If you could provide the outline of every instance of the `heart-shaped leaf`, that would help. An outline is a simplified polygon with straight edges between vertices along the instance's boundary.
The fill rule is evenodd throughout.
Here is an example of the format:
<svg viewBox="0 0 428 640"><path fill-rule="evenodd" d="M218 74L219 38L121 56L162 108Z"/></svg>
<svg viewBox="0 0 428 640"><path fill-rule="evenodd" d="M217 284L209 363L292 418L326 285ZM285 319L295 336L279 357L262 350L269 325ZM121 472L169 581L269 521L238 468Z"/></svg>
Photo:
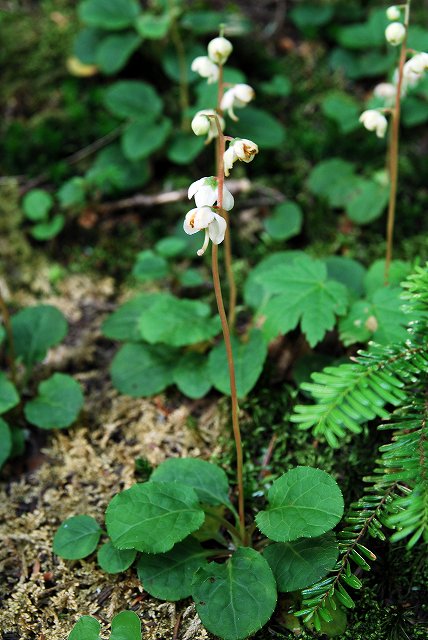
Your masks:
<svg viewBox="0 0 428 640"><path fill-rule="evenodd" d="M141 334L139 330L139 321L141 316L156 299L159 294L155 294L143 293L128 301L122 305L103 322L101 329L104 336L111 339L136 342L141 341Z"/></svg>
<svg viewBox="0 0 428 640"><path fill-rule="evenodd" d="M171 350L159 345L154 346L143 344L125 344L118 352L112 361L111 372L113 385L122 393L134 397L147 397L163 391L173 381L172 376L174 355Z"/></svg>
<svg viewBox="0 0 428 640"><path fill-rule="evenodd" d="M39 385L37 396L25 405L24 412L27 419L30 423L44 429L64 428L70 426L76 419L84 403L84 397L79 383L70 376L64 374L56 373L50 378Z"/></svg>
<svg viewBox="0 0 428 640"><path fill-rule="evenodd" d="M112 621L110 640L141 640L141 622L137 614L132 611L123 611L115 616Z"/></svg>
<svg viewBox="0 0 428 640"><path fill-rule="evenodd" d="M25 365L31 365L45 357L49 348L59 343L65 336L67 332L67 323L62 313L54 307L49 305L38 305L40 306L29 307L17 313L12 319L12 323L15 351L17 357L22 358Z"/></svg>
<svg viewBox="0 0 428 640"><path fill-rule="evenodd" d="M173 372L173 376L174 382L178 387L182 393L191 398L201 398L208 392L212 385L209 373L208 359L207 355L189 351L183 354L177 362Z"/></svg>
<svg viewBox="0 0 428 640"><path fill-rule="evenodd" d="M63 522L55 534L53 544L53 549L54 553L65 559L70 560L85 558L95 550L99 541L102 531L95 519L86 515L82 515L69 518Z"/></svg>
<svg viewBox="0 0 428 640"><path fill-rule="evenodd" d="M342 494L334 478L322 470L313 468L300 466L289 471L276 480L269 490L268 496L269 506L267 510L259 512L256 518L257 525L262 532L271 539L280 542L292 541L302 537L311 538L320 536L334 527L339 521L343 513L344 504Z"/></svg>
<svg viewBox="0 0 428 640"><path fill-rule="evenodd" d="M17 391L13 383L9 381L4 373L0 371L0 414L4 413L8 411L19 403L19 396Z"/></svg>
<svg viewBox="0 0 428 640"><path fill-rule="evenodd" d="M83 23L89 26L109 30L116 30L131 26L141 10L137 0L100 0L84 0L79 4L78 13L80 18Z"/></svg>
<svg viewBox="0 0 428 640"><path fill-rule="evenodd" d="M109 540L99 548L97 555L98 563L102 569L108 573L115 574L124 571L130 567L134 561L137 553L135 549L128 549L120 550L115 548Z"/></svg>
<svg viewBox="0 0 428 640"><path fill-rule="evenodd" d="M99 622L94 618L90 616L82 616L75 625L72 630L68 637L68 640L100 640L100 636L101 626Z"/></svg>
<svg viewBox="0 0 428 640"><path fill-rule="evenodd" d="M162 109L162 101L155 90L150 84L141 81L123 80L115 83L108 88L104 95L104 103L107 109L114 115L123 118L140 118L143 114L147 119L151 117L153 121L160 113Z"/></svg>
<svg viewBox="0 0 428 640"><path fill-rule="evenodd" d="M274 577L267 561L254 549L241 547L237 549L226 563L222 564L210 563L206 566L200 568L195 575L192 590L192 595L195 601L197 611L205 628L224 640L240 640L249 636L262 627L270 618L275 608L277 597L276 585Z"/></svg>
<svg viewBox="0 0 428 640"><path fill-rule="evenodd" d="M177 484L161 482L149 482L144 484L137 484L117 495L111 501L106 512L106 520L107 530L114 546L119 549L134 549L149 553L162 553L168 551L175 545L201 526L205 518L205 514L199 505L198 497L194 490L189 487Z"/></svg>
<svg viewBox="0 0 428 640"><path fill-rule="evenodd" d="M169 552L162 554L142 554L139 559L137 565L138 576L143 585L144 589L154 597L170 601L176 601L190 596L192 591L192 581L195 573L202 565L206 564L207 551L195 540L190 537L173 547Z"/></svg>

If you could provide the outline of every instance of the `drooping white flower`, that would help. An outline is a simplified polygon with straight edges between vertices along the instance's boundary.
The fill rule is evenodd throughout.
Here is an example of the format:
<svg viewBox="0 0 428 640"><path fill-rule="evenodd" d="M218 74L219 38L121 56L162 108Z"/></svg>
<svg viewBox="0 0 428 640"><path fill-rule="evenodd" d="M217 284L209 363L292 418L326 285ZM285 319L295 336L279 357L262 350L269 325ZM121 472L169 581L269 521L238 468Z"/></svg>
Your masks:
<svg viewBox="0 0 428 640"><path fill-rule="evenodd" d="M188 199L195 198L195 203L198 208L206 206L212 207L216 202L218 206L218 179L214 176L210 176L199 179L191 184L188 190ZM234 199L226 185L223 185L223 191L222 208L229 212L234 207Z"/></svg>
<svg viewBox="0 0 428 640"><path fill-rule="evenodd" d="M391 21L395 21L399 20L401 15L399 7L398 7L394 5L389 7L388 7L386 11L387 18Z"/></svg>
<svg viewBox="0 0 428 640"><path fill-rule="evenodd" d="M392 45L392 46L396 46L400 45L403 41L405 37L406 33L406 28L402 23L398 22L393 22L388 25L385 31L385 37L388 43Z"/></svg>
<svg viewBox="0 0 428 640"><path fill-rule="evenodd" d="M203 245L197 252L199 256L203 255L207 248L210 238L213 244L219 245L224 239L227 224L224 218L218 214L210 207L205 206L195 208L191 210L186 214L183 226L184 230L187 234L192 235L202 230L205 230L205 237Z"/></svg>
<svg viewBox="0 0 428 640"><path fill-rule="evenodd" d="M232 168L234 163L238 160L248 163L252 161L254 157L259 151L257 144L247 139L243 139L235 138L230 144L224 155L224 170L225 176L229 176L230 171Z"/></svg>
<svg viewBox="0 0 428 640"><path fill-rule="evenodd" d="M385 105L390 106L394 103L396 97L397 89L395 85L391 83L383 82L376 85L373 91L374 96L382 99L385 103Z"/></svg>
<svg viewBox="0 0 428 640"><path fill-rule="evenodd" d="M384 137L388 124L386 117L377 110L372 109L364 111L360 116L359 120L367 130L376 132L377 137L382 138Z"/></svg>
<svg viewBox="0 0 428 640"><path fill-rule="evenodd" d="M403 73L405 77L413 79L414 78L420 79L424 73L428 70L428 53L424 52L420 52L415 55L406 62L404 66Z"/></svg>
<svg viewBox="0 0 428 640"><path fill-rule="evenodd" d="M208 84L214 83L218 80L219 76L219 68L216 64L212 62L208 56L197 56L193 61L191 65L191 69L202 77L207 79Z"/></svg>
<svg viewBox="0 0 428 640"><path fill-rule="evenodd" d="M252 87L248 84L240 83L225 92L221 101L220 107L222 111L227 111L228 115L235 121L239 120L234 112L234 108L241 108L246 106L254 97L255 93Z"/></svg>
<svg viewBox="0 0 428 640"><path fill-rule="evenodd" d="M199 136L207 134L207 144L214 138L218 136L218 130L215 118L217 118L222 131L225 129L225 122L223 118L217 114L215 110L211 109L205 109L207 110L198 111L192 119L191 126L194 133Z"/></svg>
<svg viewBox="0 0 428 640"><path fill-rule="evenodd" d="M215 63L219 65L224 65L227 60L233 49L232 43L224 37L220 36L215 38L209 42L208 47L208 55L211 60Z"/></svg>

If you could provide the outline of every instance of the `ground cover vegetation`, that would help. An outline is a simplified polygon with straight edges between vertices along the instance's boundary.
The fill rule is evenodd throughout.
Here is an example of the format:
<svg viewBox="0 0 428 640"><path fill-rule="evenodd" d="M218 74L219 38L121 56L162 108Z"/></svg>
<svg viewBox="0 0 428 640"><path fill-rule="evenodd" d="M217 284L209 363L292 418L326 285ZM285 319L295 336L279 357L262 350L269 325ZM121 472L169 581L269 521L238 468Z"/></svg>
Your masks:
<svg viewBox="0 0 428 640"><path fill-rule="evenodd" d="M24 56L21 74L3 73L6 91L1 188L5 209L0 338L4 368L0 381L0 453L6 496L14 494L15 475L9 459L24 462L31 449L52 446L47 432L82 424L83 393L77 356L64 366L48 356L68 332L65 315L48 301L47 291L59 291L70 278L109 276L110 313L97 314L101 352L96 378L119 400L187 407L185 430L201 428L200 407L214 406L223 423L220 439L200 456L193 445L188 457L180 455L181 431L171 453L151 460L149 444L117 491L107 482L97 506L86 513L76 500L50 523L49 557L69 576L75 564L117 582L108 609L56 600L54 636L46 628L43 596L28 620L13 623L6 610L4 637L71 637L97 640L111 621L111 639L148 637L241 639L274 637L419 638L426 634L426 543L428 539L428 491L426 402L428 279L424 210L428 196L421 177L426 167L424 124L428 119L428 34L417 2L388 7L380 3L291 3L291 7L215 6L201 3L82 0L74 7L65 1L36 8L11 4L0 20L8 57ZM147 629L139 598L121 598L121 585L162 600L187 603L168 630ZM31 261L44 276L44 296L24 274ZM7 569L14 552L7 550L3 564L8 585L17 581ZM31 61L24 55L38 37L42 43ZM38 92L33 96L27 86L36 70ZM16 590L7 604L11 612L22 595ZM87 407L98 390L85 385ZM79 343L80 322L66 341ZM123 430L114 436L132 451ZM118 473L112 460L104 475ZM196 204L185 216L187 198ZM26 38L10 37L12 27ZM72 448L74 430L67 433Z"/></svg>

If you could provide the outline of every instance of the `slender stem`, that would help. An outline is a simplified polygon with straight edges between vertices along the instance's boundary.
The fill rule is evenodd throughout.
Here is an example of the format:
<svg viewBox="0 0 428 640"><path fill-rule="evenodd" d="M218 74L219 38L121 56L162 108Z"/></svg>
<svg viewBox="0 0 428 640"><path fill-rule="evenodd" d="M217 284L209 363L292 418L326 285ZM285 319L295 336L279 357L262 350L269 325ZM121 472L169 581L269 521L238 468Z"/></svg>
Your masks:
<svg viewBox="0 0 428 640"><path fill-rule="evenodd" d="M407 53L407 48L406 48L409 20L410 0L408 0L405 9L404 23L406 28L405 36L401 46L399 61L396 94L394 107L391 111L392 117L389 152L390 186L390 191L387 220L386 239L387 244L386 249L385 269L384 276L385 286L389 281L389 274L392 257L393 247L393 240L395 217L398 176L399 138L399 132L401 109L401 94L403 79L403 71Z"/></svg>
<svg viewBox="0 0 428 640"><path fill-rule="evenodd" d="M230 217L227 212L223 210L222 214L226 220L227 226L224 243L225 249L224 253L225 267L229 288L228 322L232 330L235 324L236 310L236 302L237 294L236 285L233 272L232 263L231 233L230 230ZM217 105L216 111L220 117L222 116L221 103L224 91L223 66L219 65L219 71ZM224 153L224 142L226 138L223 136L222 142L219 134L217 146L217 157L219 160L221 145L223 145L222 153ZM220 184L219 186L219 194L220 192Z"/></svg>
<svg viewBox="0 0 428 640"><path fill-rule="evenodd" d="M3 321L8 343L9 350L8 355L8 360L11 371L12 382L16 385L17 381L17 376L16 361L13 334L9 311L6 303L0 291L0 312L3 318Z"/></svg>
<svg viewBox="0 0 428 640"><path fill-rule="evenodd" d="M225 518L214 512L212 512L208 509L205 510L208 516L211 517L219 522L231 533L233 537L237 538L238 540L241 539L241 535L239 531Z"/></svg>

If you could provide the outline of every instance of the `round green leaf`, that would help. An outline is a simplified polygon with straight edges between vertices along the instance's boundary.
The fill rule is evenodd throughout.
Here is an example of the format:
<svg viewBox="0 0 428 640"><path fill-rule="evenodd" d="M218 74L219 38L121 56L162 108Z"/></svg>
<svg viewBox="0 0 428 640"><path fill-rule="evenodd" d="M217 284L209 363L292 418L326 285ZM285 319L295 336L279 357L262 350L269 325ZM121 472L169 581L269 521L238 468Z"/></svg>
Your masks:
<svg viewBox="0 0 428 640"><path fill-rule="evenodd" d="M24 410L25 416L30 423L44 429L56 429L68 427L75 421L84 403L84 397L79 383L70 376L64 374L56 373L50 378L39 385L37 397L26 404Z"/></svg>
<svg viewBox="0 0 428 640"><path fill-rule="evenodd" d="M119 143L108 146L98 154L94 163L86 175L86 180L94 184L105 193L109 193L119 190L131 190L143 186L147 181L149 177L149 167L146 160L141 160L137 162L132 162L125 158L120 147Z"/></svg>
<svg viewBox="0 0 428 640"><path fill-rule="evenodd" d="M100 640L100 636L101 626L99 622L94 618L90 616L82 616L75 625L73 629L69 635L68 640Z"/></svg>
<svg viewBox="0 0 428 640"><path fill-rule="evenodd" d="M181 76L180 61L178 58L175 46L171 45L163 52L161 62L165 73L169 79L176 83ZM188 47L186 46L185 58L186 64L186 77L190 83L200 79L200 76L191 70L191 65L194 59L199 56L207 55L206 49L199 44L195 44Z"/></svg>
<svg viewBox="0 0 428 640"><path fill-rule="evenodd" d="M221 468L214 464L202 460L191 458L170 458L158 466L153 472L150 481L176 483L183 484L192 488L196 493L200 502L210 505L230 505L228 480L225 472Z"/></svg>
<svg viewBox="0 0 428 640"><path fill-rule="evenodd" d="M101 327L102 334L108 338L123 341L129 341L136 342L141 341L141 335L139 329L139 322L141 316L157 298L160 294L156 294L143 293L123 304L104 321Z"/></svg>
<svg viewBox="0 0 428 640"><path fill-rule="evenodd" d="M149 553L162 553L170 550L176 543L181 541L201 526L205 518L205 514L199 505L197 493L189 487L177 484L161 482L149 482L142 484L137 484L117 495L110 502L106 512L106 524L108 533L114 546L119 549L134 549Z"/></svg>
<svg viewBox="0 0 428 640"><path fill-rule="evenodd" d="M206 550L194 539L190 537L174 546L169 552L162 554L141 554L137 564L137 570L138 576L143 585L145 591L157 598L170 601L176 601L190 596L192 592L192 581L195 573L202 565L206 564Z"/></svg>
<svg viewBox="0 0 428 640"><path fill-rule="evenodd" d="M114 115L123 118L141 118L143 115L148 121L149 117L153 120L159 115L162 109L162 101L153 87L149 84L141 81L123 80L115 83L108 88L104 95L104 103L107 109Z"/></svg>
<svg viewBox="0 0 428 640"><path fill-rule="evenodd" d="M387 204L389 196L389 188L372 181L360 179L354 190L349 195L349 199L346 206L346 212L350 219L359 224L366 224L378 218L383 212Z"/></svg>
<svg viewBox="0 0 428 640"><path fill-rule="evenodd" d="M171 120L164 118L160 123L154 124L144 117L131 123L124 133L121 139L122 150L125 156L132 161L148 157L152 153L163 146L172 128Z"/></svg>
<svg viewBox="0 0 428 640"><path fill-rule="evenodd" d="M287 96L291 93L292 87L291 81L286 76L282 75L275 75L268 81L261 84L260 87L263 93L270 96L280 96L282 97Z"/></svg>
<svg viewBox="0 0 428 640"><path fill-rule="evenodd" d="M102 531L95 519L86 515L81 515L72 517L64 521L59 528L54 536L53 547L54 553L63 558L69 560L81 559L86 557L94 552L98 544Z"/></svg>
<svg viewBox="0 0 428 640"><path fill-rule="evenodd" d="M346 161L339 158L331 158L317 164L311 172L309 176L308 183L309 188L314 194L328 198L331 192L340 181L354 174L354 165Z"/></svg>
<svg viewBox="0 0 428 640"><path fill-rule="evenodd" d="M73 52L80 62L84 64L91 65L95 65L97 48L102 41L105 34L103 31L93 28L87 27L80 30L76 35L73 46Z"/></svg>
<svg viewBox="0 0 428 640"><path fill-rule="evenodd" d="M344 506L342 494L334 478L322 470L308 467L299 466L286 473L276 480L271 487L268 494L269 506L267 510L259 512L256 518L257 525L262 532L271 539L278 542L292 541L302 537L311 538L317 537L330 530L340 521Z"/></svg>
<svg viewBox="0 0 428 640"><path fill-rule="evenodd" d="M372 296L377 290L382 289L385 285L385 260L377 260L369 267L364 280L365 289L368 297ZM390 286L397 286L409 276L412 270L410 263L400 260L393 260L390 265L388 281Z"/></svg>
<svg viewBox="0 0 428 640"><path fill-rule="evenodd" d="M12 326L16 356L22 359L25 365L31 365L38 361L43 360L47 353L48 349L62 341L66 334L68 328L67 323L62 313L54 307L49 305L38 305L40 306L29 307L17 313L12 319Z"/></svg>
<svg viewBox="0 0 428 640"><path fill-rule="evenodd" d="M343 284L357 296L362 296L364 292L364 279L366 272L364 266L355 260L342 256L331 256L325 259L325 263L327 267L327 271L328 279L335 280Z"/></svg>
<svg viewBox="0 0 428 640"><path fill-rule="evenodd" d="M191 398L200 398L206 395L212 385L209 374L208 359L206 355L193 352L186 352L180 358L174 368L173 375L173 380L183 394Z"/></svg>
<svg viewBox="0 0 428 640"><path fill-rule="evenodd" d="M15 387L12 382L10 382L4 373L0 371L0 414L4 413L16 406L19 402L19 396L17 391Z"/></svg>
<svg viewBox="0 0 428 640"><path fill-rule="evenodd" d="M161 392L173 382L172 373L172 361L174 357L170 350L157 346L152 346L144 344L125 344L118 352L112 361L111 372L113 385L122 393L135 397L147 397Z"/></svg>
<svg viewBox="0 0 428 640"><path fill-rule="evenodd" d="M339 550L334 534L330 532L323 536L311 539L302 539L291 542L274 543L264 550L263 555L269 564L275 577L279 592L289 592L299 590L315 583L327 574L334 566L338 558Z"/></svg>
<svg viewBox="0 0 428 640"><path fill-rule="evenodd" d="M75 207L83 205L85 203L86 197L85 181L80 177L74 177L64 183L57 193L57 197L62 208Z"/></svg>
<svg viewBox="0 0 428 640"><path fill-rule="evenodd" d="M275 579L267 562L258 552L252 549L240 547L235 551L230 559L224 564L217 564L213 562L200 568L195 575L192 590L192 596L195 601L197 611L205 628L224 640L240 640L246 638L262 627L270 618L276 606L277 595Z"/></svg>
<svg viewBox="0 0 428 640"><path fill-rule="evenodd" d="M350 132L356 129L360 126L359 119L361 108L358 102L351 96L347 93L335 90L324 96L321 103L321 107L324 114L336 122L341 132L345 134Z"/></svg>
<svg viewBox="0 0 428 640"><path fill-rule="evenodd" d="M58 235L63 228L65 223L65 217L61 214L56 214L52 219L47 222L34 225L31 230L31 234L36 240L43 241L49 240L53 238Z"/></svg>
<svg viewBox="0 0 428 640"><path fill-rule="evenodd" d="M97 561L101 568L108 573L113 574L119 573L129 568L135 560L137 552L133 549L128 549L120 550L115 548L109 540L99 548L97 555Z"/></svg>
<svg viewBox="0 0 428 640"><path fill-rule="evenodd" d="M162 256L158 255L150 249L139 252L131 274L141 282L165 278L168 274L169 269L167 261Z"/></svg>
<svg viewBox="0 0 428 640"><path fill-rule="evenodd" d="M96 49L95 62L101 71L108 75L112 75L116 73L124 67L133 53L136 51L141 43L141 38L134 32L130 32L122 34L111 35L103 39Z"/></svg>
<svg viewBox="0 0 428 640"><path fill-rule="evenodd" d="M27 218L33 221L38 221L45 220L53 204L53 198L47 191L40 189L33 189L26 194L23 199L23 206L24 212Z"/></svg>
<svg viewBox="0 0 428 640"><path fill-rule="evenodd" d="M146 12L138 17L136 21L136 27L141 36L148 39L162 39L167 35L171 20L168 13L161 15L156 15Z"/></svg>
<svg viewBox="0 0 428 640"><path fill-rule="evenodd" d="M241 398L246 396L256 383L262 371L267 352L267 347L261 332L257 329L253 329L250 333L246 342L242 342L232 335L232 348L234 361L237 391L239 397ZM225 346L222 341L210 352L208 361L211 380L216 389L225 394L230 395L230 383L228 366Z"/></svg>
<svg viewBox="0 0 428 640"><path fill-rule="evenodd" d="M0 418L0 469L8 458L10 457L12 450L12 437L10 429L8 424L4 420Z"/></svg>
<svg viewBox="0 0 428 640"><path fill-rule="evenodd" d="M276 206L273 212L273 215L265 220L265 227L270 236L276 240L286 240L299 234L301 230L303 221L303 217L301 209L296 203L290 202L285 202Z"/></svg>
<svg viewBox="0 0 428 640"><path fill-rule="evenodd" d="M238 122L231 124L230 129L230 135L237 137L247 138L255 142L262 149L280 148L284 144L286 132L282 123L268 112L255 107L246 107L245 109L236 109L236 115L240 118Z"/></svg>
<svg viewBox="0 0 428 640"><path fill-rule="evenodd" d="M192 161L197 157L204 147L204 138L200 136L198 137L184 132L178 131L173 136L168 145L167 154L168 159L176 164L183 165L187 164Z"/></svg>
<svg viewBox="0 0 428 640"><path fill-rule="evenodd" d="M173 258L181 255L185 252L187 245L185 239L174 236L171 236L160 239L155 245L155 249L158 254L165 258Z"/></svg>
<svg viewBox="0 0 428 640"><path fill-rule="evenodd" d="M137 0L99 0L85 0L79 4L78 11L80 20L85 24L91 27L97 27L101 29L112 30L117 30L133 25L135 19L138 15L140 11L140 6Z"/></svg>
<svg viewBox="0 0 428 640"><path fill-rule="evenodd" d="M181 299L171 296L169 298L163 297L154 302L140 320L140 329L142 337L149 343L163 343L177 347L198 343L212 338L220 332L220 321L218 317L210 317L210 309L208 305L198 301Z"/></svg>
<svg viewBox="0 0 428 640"><path fill-rule="evenodd" d="M141 640L141 622L137 614L132 611L123 611L115 616L112 621L110 640Z"/></svg>

